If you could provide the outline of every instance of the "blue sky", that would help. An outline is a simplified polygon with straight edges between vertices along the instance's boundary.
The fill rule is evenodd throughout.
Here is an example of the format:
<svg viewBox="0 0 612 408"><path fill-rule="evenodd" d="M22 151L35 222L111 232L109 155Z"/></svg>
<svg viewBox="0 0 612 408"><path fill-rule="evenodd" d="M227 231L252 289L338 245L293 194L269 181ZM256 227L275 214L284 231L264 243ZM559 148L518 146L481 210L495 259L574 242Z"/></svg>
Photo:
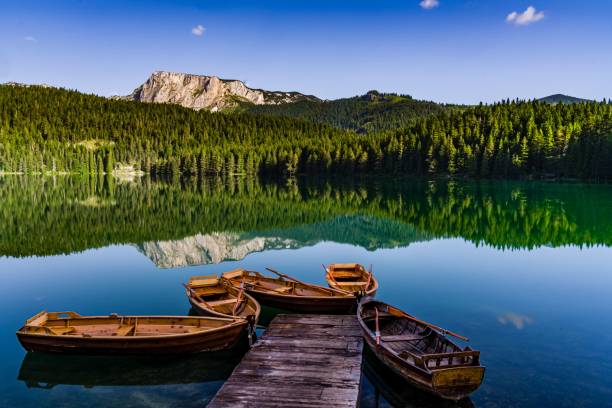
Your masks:
<svg viewBox="0 0 612 408"><path fill-rule="evenodd" d="M490 102L509 97L532 98L560 92L581 97L600 99L612 97L612 1L527 0L320 0L130 1L96 0L12 1L0 0L0 82L46 83L104 95L126 94L145 80L152 71L165 70L214 75L245 80L250 86L274 90L295 90L329 99L361 94L371 89L410 94L417 98L462 103Z"/></svg>

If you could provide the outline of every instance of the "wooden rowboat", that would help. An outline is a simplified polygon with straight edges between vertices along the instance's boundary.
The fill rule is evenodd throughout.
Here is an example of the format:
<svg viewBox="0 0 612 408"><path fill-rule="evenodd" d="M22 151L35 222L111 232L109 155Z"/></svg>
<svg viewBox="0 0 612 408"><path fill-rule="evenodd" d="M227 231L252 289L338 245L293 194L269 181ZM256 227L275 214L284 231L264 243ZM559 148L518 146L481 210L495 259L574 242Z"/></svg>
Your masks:
<svg viewBox="0 0 612 408"><path fill-rule="evenodd" d="M369 347L365 347L363 351L362 362L362 373L372 387L364 390L364 398L372 397L376 401L384 400L385 404L375 403L374 405L378 408L382 406L412 408L474 408L474 405L470 398L465 398L458 401L445 399L442 399L436 395L418 388L391 370L387 366L383 364Z"/></svg>
<svg viewBox="0 0 612 408"><path fill-rule="evenodd" d="M369 272L360 264L351 263L349 264L331 264L325 268L326 272L326 279L330 287L336 289L345 290L351 292L364 294L368 296L374 296L378 288L378 283L371 272Z"/></svg>
<svg viewBox="0 0 612 408"><path fill-rule="evenodd" d="M188 298L192 306L199 314L206 315L229 318L233 318L237 317L249 320L254 327L257 323L261 310L259 303L243 289L234 287L225 280L220 279L215 275L210 275L206 276L195 276L190 278L189 283L185 285Z"/></svg>
<svg viewBox="0 0 612 408"><path fill-rule="evenodd" d="M64 353L103 354L167 354L186 353L221 350L231 347L238 342L248 330L249 323L245 319L235 318L164 316L119 316L114 314L107 316L82 316L74 312L49 312L43 311L26 321L25 325L17 331L17 337L24 348L28 351L40 351Z"/></svg>
<svg viewBox="0 0 612 408"><path fill-rule="evenodd" d="M417 319L392 306L373 300L366 300L359 305L357 314L366 342L380 361L393 371L416 386L446 399L459 400L466 397L480 386L483 380L485 368L479 362L480 352L473 350L468 347L462 348L448 339L444 334L448 334L468 340L458 335Z"/></svg>
<svg viewBox="0 0 612 408"><path fill-rule="evenodd" d="M262 304L286 310L303 313L341 314L354 312L357 304L357 299L352 293L305 283L284 275L277 278L264 276L258 272L239 269L222 273L222 277L235 287L239 287L244 282L245 290L258 301Z"/></svg>

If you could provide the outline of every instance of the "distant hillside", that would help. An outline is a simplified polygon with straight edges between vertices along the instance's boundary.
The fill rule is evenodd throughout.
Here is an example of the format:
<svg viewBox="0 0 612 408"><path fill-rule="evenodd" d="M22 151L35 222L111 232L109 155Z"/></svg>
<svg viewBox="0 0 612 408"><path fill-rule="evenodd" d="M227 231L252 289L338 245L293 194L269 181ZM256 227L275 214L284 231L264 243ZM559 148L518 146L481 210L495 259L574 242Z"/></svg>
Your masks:
<svg viewBox="0 0 612 408"><path fill-rule="evenodd" d="M323 101L305 100L280 105L256 106L243 104L240 109L248 113L299 118L314 122L330 124L336 127L355 130L361 133L389 130L403 127L411 123L414 119L434 115L458 107L453 105L444 105L428 101L416 100L408 95L388 94L371 91L364 95L335 100Z"/></svg>
<svg viewBox="0 0 612 408"><path fill-rule="evenodd" d="M396 129L406 126L414 119L441 113L453 106L426 101L415 100L409 95L388 94L371 91L364 95L334 100L324 101L314 96L293 92L271 91L249 88L243 81L224 79L214 76L197 75L160 71L156 71L129 95L112 98L117 99L159 103L170 103L197 110L222 111L230 112L235 111L251 114L297 118L363 133Z"/></svg>
<svg viewBox="0 0 612 408"><path fill-rule="evenodd" d="M76 173L93 176L128 169L161 176L192 176L244 174L289 177L296 175L412 175L478 177L577 177L589 179L612 179L612 136L607 125L612 123L612 101L575 104L552 104L534 101L506 101L497 104L468 107L450 107L412 100L408 97L375 93L341 102L325 102L323 112L329 121L335 120L347 127L361 125L360 129L386 129L364 135L354 131L292 117L231 113L215 114L204 109L197 111L176 105L119 101L55 88L0 86L0 173ZM365 112L352 121L349 112ZM397 105L413 108L398 109ZM389 125L398 130L386 130Z"/></svg>
<svg viewBox="0 0 612 408"><path fill-rule="evenodd" d="M584 99L570 96L562 94L555 94L549 96L538 99L539 101L554 104L560 103L565 104L581 103L588 102L593 102L590 100Z"/></svg>

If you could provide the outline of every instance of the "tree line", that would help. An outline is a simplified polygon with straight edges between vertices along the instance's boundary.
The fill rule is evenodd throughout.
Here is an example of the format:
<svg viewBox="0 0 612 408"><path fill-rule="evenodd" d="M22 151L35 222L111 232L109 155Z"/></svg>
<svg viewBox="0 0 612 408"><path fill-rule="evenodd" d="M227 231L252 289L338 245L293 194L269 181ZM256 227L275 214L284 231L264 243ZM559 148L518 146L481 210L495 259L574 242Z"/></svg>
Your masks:
<svg viewBox="0 0 612 408"><path fill-rule="evenodd" d="M363 134L327 124L281 116L199 112L173 105L151 104L114 100L62 89L0 85L0 172L105 174L125 165L155 175L186 175L197 176L237 174L268 175L324 174L451 175L473 177L567 177L591 179L612 179L612 104L608 101L566 105L514 100L462 109L449 109L418 117L398 129Z"/></svg>
<svg viewBox="0 0 612 408"><path fill-rule="evenodd" d="M417 100L408 95L402 95L369 91L366 95L327 101L318 101L304 100L293 103L274 105L259 105L245 104L237 110L253 114L290 117L321 123L329 124L339 128L350 129L360 133L378 132L397 129L409 125L416 119L453 110L459 110L465 108L457 105L438 104L434 102Z"/></svg>

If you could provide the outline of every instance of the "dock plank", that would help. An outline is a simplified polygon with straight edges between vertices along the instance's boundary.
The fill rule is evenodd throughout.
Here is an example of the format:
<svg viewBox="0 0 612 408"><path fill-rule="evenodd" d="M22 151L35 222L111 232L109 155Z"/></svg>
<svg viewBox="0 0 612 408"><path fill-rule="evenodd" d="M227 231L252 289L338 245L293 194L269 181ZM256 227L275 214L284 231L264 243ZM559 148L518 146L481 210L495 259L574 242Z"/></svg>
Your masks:
<svg viewBox="0 0 612 408"><path fill-rule="evenodd" d="M361 374L363 339L356 317L352 315L278 315L272 321L262 337L247 354L209 404L208 408L243 407L337 407L348 408L357 406Z"/></svg>

